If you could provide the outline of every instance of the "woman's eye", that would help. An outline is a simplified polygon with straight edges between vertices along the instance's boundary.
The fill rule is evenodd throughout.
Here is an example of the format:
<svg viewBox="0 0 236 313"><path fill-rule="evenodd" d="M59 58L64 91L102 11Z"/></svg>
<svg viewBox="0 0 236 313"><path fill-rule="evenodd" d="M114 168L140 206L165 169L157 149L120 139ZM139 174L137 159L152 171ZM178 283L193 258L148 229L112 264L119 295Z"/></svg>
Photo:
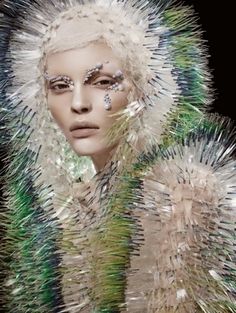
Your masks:
<svg viewBox="0 0 236 313"><path fill-rule="evenodd" d="M105 79L101 79L101 80L93 82L92 85L97 86L106 87L114 84L115 82L113 80Z"/></svg>
<svg viewBox="0 0 236 313"><path fill-rule="evenodd" d="M62 83L58 83L56 84L51 84L49 88L54 91L57 92L61 92L66 91L70 89L70 85L68 84Z"/></svg>

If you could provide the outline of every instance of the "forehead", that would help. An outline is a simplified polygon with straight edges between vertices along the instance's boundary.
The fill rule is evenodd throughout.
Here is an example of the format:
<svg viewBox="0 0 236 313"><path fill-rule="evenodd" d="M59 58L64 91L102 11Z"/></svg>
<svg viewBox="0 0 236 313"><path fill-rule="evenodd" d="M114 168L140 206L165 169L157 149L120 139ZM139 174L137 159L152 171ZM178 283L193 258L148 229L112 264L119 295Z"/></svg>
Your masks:
<svg viewBox="0 0 236 313"><path fill-rule="evenodd" d="M102 63L105 69L109 71L113 71L122 68L121 61L117 57L109 46L104 43L98 42L91 43L83 47L78 48L52 54L47 57L46 62L46 68L49 73L55 74L59 74L63 72L64 74L69 73L79 72L83 73L98 63Z"/></svg>

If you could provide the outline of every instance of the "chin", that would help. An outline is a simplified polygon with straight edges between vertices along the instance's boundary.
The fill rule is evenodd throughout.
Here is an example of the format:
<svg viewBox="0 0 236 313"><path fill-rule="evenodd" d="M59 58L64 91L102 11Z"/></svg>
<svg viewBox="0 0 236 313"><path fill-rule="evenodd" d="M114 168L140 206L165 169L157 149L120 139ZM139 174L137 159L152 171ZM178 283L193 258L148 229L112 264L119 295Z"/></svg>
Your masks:
<svg viewBox="0 0 236 313"><path fill-rule="evenodd" d="M112 150L112 147L110 147L104 143L101 143L97 142L97 139L94 143L94 141L90 139L85 138L83 139L78 139L74 141L71 145L72 148L78 156L90 156L90 157L98 155L98 156L101 155L102 156L108 153Z"/></svg>

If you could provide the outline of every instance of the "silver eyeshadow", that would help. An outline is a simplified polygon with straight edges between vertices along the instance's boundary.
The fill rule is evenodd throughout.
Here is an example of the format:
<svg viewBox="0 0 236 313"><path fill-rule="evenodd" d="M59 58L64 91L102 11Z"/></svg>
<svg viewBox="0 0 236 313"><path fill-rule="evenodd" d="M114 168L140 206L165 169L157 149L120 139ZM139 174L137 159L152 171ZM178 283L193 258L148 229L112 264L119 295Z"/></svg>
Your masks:
<svg viewBox="0 0 236 313"><path fill-rule="evenodd" d="M124 79L124 75L122 71L123 70L117 70L113 76L112 74L112 78L116 80L116 82L110 86L105 89L107 92L104 97L104 109L107 110L111 110L112 106L112 102L111 98L109 94L109 91L116 91L114 92L123 91L124 87L122 83L121 83ZM47 71L44 74L44 78L51 84L56 82L59 81L64 81L68 86L72 91L74 87L74 83L67 75L50 76ZM90 79L96 74L97 74L103 69L104 65L102 62L98 62L95 66L87 70L83 82L83 84L87 84ZM105 64L109 64L109 61L106 61Z"/></svg>

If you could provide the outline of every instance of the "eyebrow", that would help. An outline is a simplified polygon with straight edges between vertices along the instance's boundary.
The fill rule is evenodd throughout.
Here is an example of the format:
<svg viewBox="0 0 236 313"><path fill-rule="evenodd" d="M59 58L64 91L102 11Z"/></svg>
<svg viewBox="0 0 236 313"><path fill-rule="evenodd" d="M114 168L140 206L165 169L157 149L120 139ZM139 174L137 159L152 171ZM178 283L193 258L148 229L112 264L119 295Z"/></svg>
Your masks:
<svg viewBox="0 0 236 313"><path fill-rule="evenodd" d="M101 70L97 72L93 72L90 77L87 77L89 78L85 81L87 74L87 72L85 73L83 77L83 81L86 83L90 81L92 79L96 78L96 77L104 75L105 76L110 76L114 81L115 79L116 78L112 77L113 73L112 72L108 72L103 70Z"/></svg>
<svg viewBox="0 0 236 313"><path fill-rule="evenodd" d="M52 76L45 79L50 83L52 83L62 80L66 82L70 82L73 80L68 76L63 74L61 75Z"/></svg>
<svg viewBox="0 0 236 313"><path fill-rule="evenodd" d="M49 76L46 71L44 75L44 76L48 83L54 83L58 81L63 80L68 82L73 81L68 75L63 74L53 75L50 78ZM110 76L115 80L114 76L113 78L112 75L114 73L110 73L113 71L108 72L101 69L97 72L93 72L90 78L89 76L87 82L92 79L100 75ZM88 71L87 69L83 76L83 80L84 82Z"/></svg>

